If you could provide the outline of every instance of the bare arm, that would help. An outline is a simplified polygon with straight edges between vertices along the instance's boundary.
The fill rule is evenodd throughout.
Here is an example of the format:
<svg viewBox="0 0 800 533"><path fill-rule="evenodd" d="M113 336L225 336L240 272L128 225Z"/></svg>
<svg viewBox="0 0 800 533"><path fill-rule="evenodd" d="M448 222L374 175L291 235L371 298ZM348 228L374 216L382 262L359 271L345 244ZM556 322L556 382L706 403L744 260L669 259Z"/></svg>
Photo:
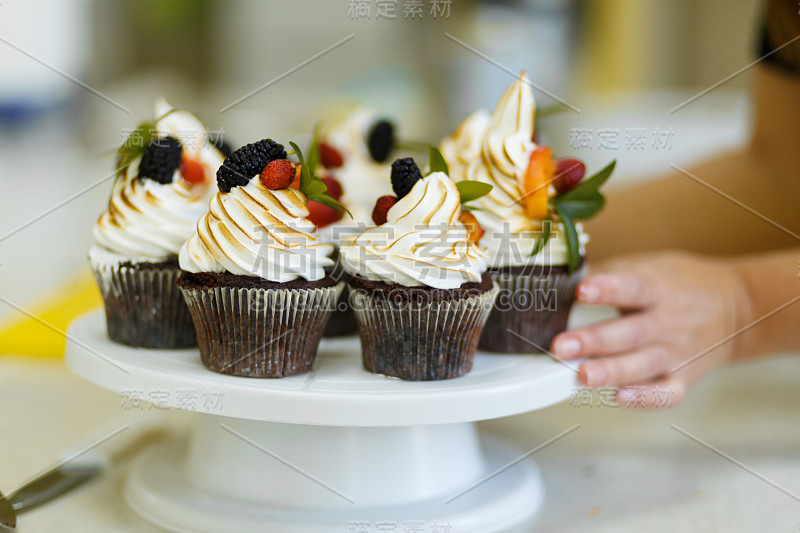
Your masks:
<svg viewBox="0 0 800 533"><path fill-rule="evenodd" d="M758 68L756 75L753 134L748 147L718 157L686 169L694 178L672 170L665 178L609 194L607 208L586 226L592 237L590 252L593 260L629 253L672 248L714 255L744 254L800 245L800 150L797 143L800 138L800 81L765 68ZM710 186L725 194L713 191Z"/></svg>

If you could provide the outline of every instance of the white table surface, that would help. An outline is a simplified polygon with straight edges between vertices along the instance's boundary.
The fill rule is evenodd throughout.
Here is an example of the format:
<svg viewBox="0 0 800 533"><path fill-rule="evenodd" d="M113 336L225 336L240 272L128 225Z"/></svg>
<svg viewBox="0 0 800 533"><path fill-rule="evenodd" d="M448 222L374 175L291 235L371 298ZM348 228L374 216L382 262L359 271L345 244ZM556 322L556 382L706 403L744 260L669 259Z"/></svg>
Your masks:
<svg viewBox="0 0 800 533"><path fill-rule="evenodd" d="M598 405L596 395L592 407L575 407L566 402L543 410L480 423L481 429L508 438L529 451L579 422L581 427L534 454L546 480L547 496L533 530L543 532L570 531L593 532L743 532L747 531L796 532L800 526L800 502L756 476L761 476L798 496L800 490L800 356L784 356L722 369L695 388L683 406L659 412L638 412ZM115 416L136 414L123 408L120 395L99 388L73 375L61 362L2 356L0 360L0 407L3 418L0 431L0 489L7 493L57 460L60 452ZM128 509L120 494L127 464L122 464L101 478L63 498L19 517L19 532L159 532ZM170 431L179 434L194 414L173 410L166 414ZM672 428L672 423L742 463L739 467Z"/></svg>

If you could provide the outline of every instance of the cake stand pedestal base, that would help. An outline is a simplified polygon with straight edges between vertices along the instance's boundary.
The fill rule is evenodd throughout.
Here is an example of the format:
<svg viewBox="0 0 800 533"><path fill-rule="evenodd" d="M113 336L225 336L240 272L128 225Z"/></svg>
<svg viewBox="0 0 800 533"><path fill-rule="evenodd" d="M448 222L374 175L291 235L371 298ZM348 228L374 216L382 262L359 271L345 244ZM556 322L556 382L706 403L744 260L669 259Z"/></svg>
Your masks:
<svg viewBox="0 0 800 533"><path fill-rule="evenodd" d="M411 531L423 533L505 532L529 521L543 500L543 487L539 471L523 450L486 435L479 435L473 423L396 427L341 427L287 424L202 415L187 442L172 442L149 450L134 461L125 491L130 506L148 520L173 532L200 533L226 531L300 533Z"/></svg>

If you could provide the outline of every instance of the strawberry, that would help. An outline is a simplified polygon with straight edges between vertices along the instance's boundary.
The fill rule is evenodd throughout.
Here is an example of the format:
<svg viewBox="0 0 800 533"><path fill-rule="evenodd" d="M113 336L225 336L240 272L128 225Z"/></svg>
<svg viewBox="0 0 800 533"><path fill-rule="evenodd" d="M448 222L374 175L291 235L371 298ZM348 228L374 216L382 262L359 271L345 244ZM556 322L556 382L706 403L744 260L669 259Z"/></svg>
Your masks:
<svg viewBox="0 0 800 533"><path fill-rule="evenodd" d="M555 174L555 166L550 147L538 147L531 152L528 166L523 177L522 190L523 194L521 201L526 214L529 218L541 220L547 217L549 211L548 204L548 187Z"/></svg>
<svg viewBox="0 0 800 533"><path fill-rule="evenodd" d="M181 158L180 168L180 172L184 180L192 184L197 184L205 181L205 172L204 165L185 156Z"/></svg>
<svg viewBox="0 0 800 533"><path fill-rule="evenodd" d="M485 233L473 213L466 211L462 211L459 219L468 231L468 239L477 244Z"/></svg>
<svg viewBox="0 0 800 533"><path fill-rule="evenodd" d="M579 184L585 175L586 169L584 163L576 159L568 158L564 158L556 161L555 166L555 171L556 175L553 183L556 189L560 193L564 193L572 189Z"/></svg>
<svg viewBox="0 0 800 533"><path fill-rule="evenodd" d="M267 189L274 190L287 188L291 184L295 178L296 172L295 166L292 162L285 159L278 159L270 162L265 166L260 175L261 182Z"/></svg>
<svg viewBox="0 0 800 533"><path fill-rule="evenodd" d="M338 168L343 165L343 156L334 148L326 143L323 142L319 144L319 149L320 161L324 167L331 169Z"/></svg>
<svg viewBox="0 0 800 533"><path fill-rule="evenodd" d="M398 199L397 197L390 195L385 195L378 198L372 213L372 219L375 224L379 226L387 222L387 213L392 206L397 203Z"/></svg>
<svg viewBox="0 0 800 533"><path fill-rule="evenodd" d="M343 194L343 190L341 185L335 178L331 177L323 177L321 179L327 188L327 193L331 195L334 199L339 200Z"/></svg>
<svg viewBox="0 0 800 533"><path fill-rule="evenodd" d="M343 214L333 208L315 201L309 200L307 203L307 207L309 211L308 219L315 224L318 229L326 226L341 219Z"/></svg>

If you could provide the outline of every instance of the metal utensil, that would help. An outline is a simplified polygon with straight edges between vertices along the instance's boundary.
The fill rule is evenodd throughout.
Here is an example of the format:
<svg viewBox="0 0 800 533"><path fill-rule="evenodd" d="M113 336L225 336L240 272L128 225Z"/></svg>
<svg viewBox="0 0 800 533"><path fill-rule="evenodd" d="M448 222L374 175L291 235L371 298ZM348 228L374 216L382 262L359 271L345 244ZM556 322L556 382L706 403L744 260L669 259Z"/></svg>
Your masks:
<svg viewBox="0 0 800 533"><path fill-rule="evenodd" d="M130 425L130 416L114 420L85 440L83 444L62 455L62 462L24 485L6 498L0 492L0 533L14 530L16 526L16 514L30 510L65 494L89 481L119 461L136 447L153 438L162 431L158 427L163 418L159 415L146 414L136 419L134 425Z"/></svg>
<svg viewBox="0 0 800 533"><path fill-rule="evenodd" d="M13 531L16 527L16 513L11 503L0 492L0 532L7 531Z"/></svg>

